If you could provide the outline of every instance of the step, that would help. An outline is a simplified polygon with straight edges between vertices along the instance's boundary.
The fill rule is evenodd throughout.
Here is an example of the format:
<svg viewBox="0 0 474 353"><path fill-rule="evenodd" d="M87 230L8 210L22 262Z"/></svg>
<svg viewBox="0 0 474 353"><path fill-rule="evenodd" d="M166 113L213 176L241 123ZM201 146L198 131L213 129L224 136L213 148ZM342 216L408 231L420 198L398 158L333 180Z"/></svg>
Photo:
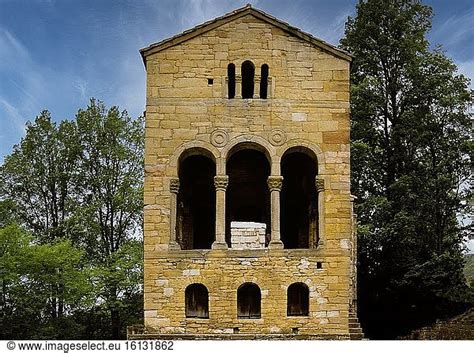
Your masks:
<svg viewBox="0 0 474 353"><path fill-rule="evenodd" d="M364 334L362 333L358 333L354 334L350 334L350 339L353 340L363 340L364 338Z"/></svg>
<svg viewBox="0 0 474 353"><path fill-rule="evenodd" d="M363 334L363 332L362 328L350 328L349 331L350 334Z"/></svg>

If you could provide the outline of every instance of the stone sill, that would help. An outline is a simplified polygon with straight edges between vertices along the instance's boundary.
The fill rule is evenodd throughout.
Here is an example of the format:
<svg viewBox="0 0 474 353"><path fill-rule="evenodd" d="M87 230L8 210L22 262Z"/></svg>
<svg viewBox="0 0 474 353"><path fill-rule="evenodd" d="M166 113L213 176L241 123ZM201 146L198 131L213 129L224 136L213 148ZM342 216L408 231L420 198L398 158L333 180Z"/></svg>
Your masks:
<svg viewBox="0 0 474 353"><path fill-rule="evenodd" d="M240 258L281 257L290 257L299 258L303 257L314 258L319 258L324 261L323 257L329 257L334 256L343 257L347 256L347 251L340 249L334 249L328 250L321 247L314 249L271 249L267 248L263 249L246 249L242 250L229 248L227 249L202 249L180 250L163 250L149 251L145 252L145 259L164 258ZM322 271L325 269L318 269L318 271Z"/></svg>

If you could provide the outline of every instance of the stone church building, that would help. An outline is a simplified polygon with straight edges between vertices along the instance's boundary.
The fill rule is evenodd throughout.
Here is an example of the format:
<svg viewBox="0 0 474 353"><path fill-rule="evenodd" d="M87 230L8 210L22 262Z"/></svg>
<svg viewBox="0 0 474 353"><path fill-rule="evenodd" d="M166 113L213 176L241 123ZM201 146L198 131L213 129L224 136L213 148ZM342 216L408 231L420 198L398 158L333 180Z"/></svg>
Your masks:
<svg viewBox="0 0 474 353"><path fill-rule="evenodd" d="M349 71L351 55L259 10L248 5L141 50L147 74L145 149L144 218L144 324L143 330L129 329L129 338L155 337L228 339L265 338L349 339L362 337L355 313L355 245L350 189L349 122Z"/></svg>

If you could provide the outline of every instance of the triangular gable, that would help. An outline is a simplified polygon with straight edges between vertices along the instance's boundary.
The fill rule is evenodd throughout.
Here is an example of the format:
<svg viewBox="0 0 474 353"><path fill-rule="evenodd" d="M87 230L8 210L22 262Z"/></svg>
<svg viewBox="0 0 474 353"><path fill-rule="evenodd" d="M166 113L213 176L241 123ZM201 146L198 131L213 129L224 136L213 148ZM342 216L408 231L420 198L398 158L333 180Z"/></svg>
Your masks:
<svg viewBox="0 0 474 353"><path fill-rule="evenodd" d="M183 42L207 32L239 18L250 14L259 19L275 26L290 34L310 43L319 48L334 55L335 56L348 61L352 60L351 54L332 45L282 21L258 9L253 8L250 4L222 16L206 22L187 30L167 39L160 41L140 50L144 62L146 65L146 57L150 55L179 44Z"/></svg>

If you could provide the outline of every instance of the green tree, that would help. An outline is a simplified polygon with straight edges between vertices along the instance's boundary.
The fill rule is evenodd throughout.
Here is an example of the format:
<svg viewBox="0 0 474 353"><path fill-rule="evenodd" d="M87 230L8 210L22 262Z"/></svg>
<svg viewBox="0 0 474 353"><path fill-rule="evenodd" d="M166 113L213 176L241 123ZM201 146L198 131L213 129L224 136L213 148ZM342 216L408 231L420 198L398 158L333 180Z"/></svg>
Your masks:
<svg viewBox="0 0 474 353"><path fill-rule="evenodd" d="M43 111L32 123L28 123L26 135L0 167L0 226L13 235L9 226L16 222L31 234L29 242L36 247L28 247L28 256L19 257L17 262L25 266L12 269L23 278L27 278L29 287L13 286L17 290L36 289L13 297L8 303L25 312L41 313L37 320L58 325L43 324L44 331L24 329L24 337L19 334L11 337L33 338L52 337L75 338L124 338L126 324L139 321L142 316L137 304L141 297L142 257L141 226L142 222L143 142L143 119L132 120L126 112L120 112L117 107L106 109L103 103L92 99L88 107L78 112L75 120L55 123L47 111ZM80 300L85 283L70 281L69 275L78 262L68 263L77 260L81 264L83 273L87 273L89 282L93 284L89 290L95 301ZM91 322L98 322L98 331L94 326ZM43 272L33 272L39 266Z"/></svg>
<svg viewBox="0 0 474 353"><path fill-rule="evenodd" d="M88 254L95 265L100 271L98 288L102 288L99 293L110 313L112 339L121 337L120 299L127 293L138 291L141 280L141 267L135 266L142 263L142 256L137 250L136 238L140 235L142 221L143 149L144 140L142 119L132 120L125 111L121 113L116 106L107 110L103 103L92 100L86 110L79 110L76 120L80 154L75 182L81 207L78 215L83 230L81 239L86 246ZM133 271L127 266L121 267L119 263L130 256L133 260ZM131 276L136 280L130 283Z"/></svg>
<svg viewBox="0 0 474 353"><path fill-rule="evenodd" d="M93 298L87 269L82 263L83 252L73 247L68 240L59 240L51 244L34 245L33 238L29 235L15 223L0 229L0 273L2 286L0 335L3 339L10 338L61 338L68 334L67 328L72 326L77 330L81 330L67 317L66 313L70 315L79 309L90 304ZM57 312L57 302L59 298L63 306L63 312ZM61 292L57 292L58 288L62 288Z"/></svg>
<svg viewBox="0 0 474 353"><path fill-rule="evenodd" d="M351 117L352 192L358 197L356 208L359 224L359 283L360 315L369 336L388 338L393 337L413 328L462 309L469 298L466 284L462 275L463 261L463 238L466 234L456 217L463 209L463 201L470 196L472 191L466 183L470 176L473 149L470 140L472 132L470 107L472 103L472 93L468 88L469 80L457 73L456 65L442 53L440 47L431 52L425 35L431 26L432 9L414 0L370 0L358 2L356 16L347 20L345 36L341 41L342 47L355 55L351 71Z"/></svg>
<svg viewBox="0 0 474 353"><path fill-rule="evenodd" d="M65 121L58 126L52 120L49 111L44 111L35 119L34 123L27 123L27 132L20 144L15 146L12 154L6 157L4 163L0 169L0 194L15 202L17 215L33 233L44 243L66 235L67 221L73 211L71 203L71 181L77 154L77 146L74 142L74 126L71 122Z"/></svg>

